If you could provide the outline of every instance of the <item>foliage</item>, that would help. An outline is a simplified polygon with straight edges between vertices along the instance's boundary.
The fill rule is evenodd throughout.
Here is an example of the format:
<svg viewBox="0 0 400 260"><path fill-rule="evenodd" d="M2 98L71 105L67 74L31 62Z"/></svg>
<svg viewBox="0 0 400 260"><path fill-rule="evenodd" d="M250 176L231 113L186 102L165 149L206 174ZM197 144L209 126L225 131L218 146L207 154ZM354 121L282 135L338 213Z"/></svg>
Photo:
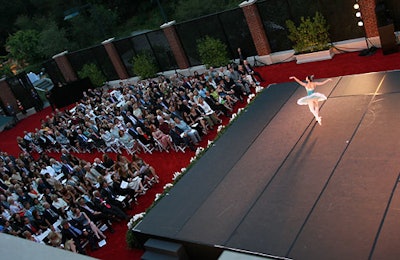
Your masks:
<svg viewBox="0 0 400 260"><path fill-rule="evenodd" d="M118 17L117 13L111 10L103 8L104 6L95 5L91 5L83 10L80 10L78 15L68 20L71 36L77 44L77 47L81 48L85 48L92 45L98 44L102 41L114 36L114 29L117 23Z"/></svg>
<svg viewBox="0 0 400 260"><path fill-rule="evenodd" d="M226 66L229 62L228 54L227 50L227 46L218 39L211 38L213 37L206 36L206 37L197 41L197 49L199 53L200 58L203 64L207 67L211 66L215 67Z"/></svg>
<svg viewBox="0 0 400 260"><path fill-rule="evenodd" d="M12 76L14 75L11 69L11 66L9 64L5 63L4 63L0 65L0 78L4 76Z"/></svg>
<svg viewBox="0 0 400 260"><path fill-rule="evenodd" d="M106 80L106 78L97 66L93 63L88 63L90 64L85 64L82 69L78 72L78 76L82 79L88 77L93 85L97 87L99 87L103 85Z"/></svg>
<svg viewBox="0 0 400 260"><path fill-rule="evenodd" d="M132 230L128 229L128 231L126 233L126 241L128 248L132 249L137 248L141 247L140 246L140 244L134 234Z"/></svg>
<svg viewBox="0 0 400 260"><path fill-rule="evenodd" d="M228 9L233 8L238 6L242 1L230 0L219 1L209 0L190 0L192 1L184 0L180 0L176 6L177 6L174 13L174 17L177 21L181 21L188 20L205 15L207 15L218 12Z"/></svg>
<svg viewBox="0 0 400 260"><path fill-rule="evenodd" d="M59 52L65 50L72 51L98 44L104 40L113 37L128 37L132 32L147 29L159 29L159 26L165 22L161 14L161 7L167 17L182 21L236 7L243 1L237 0L223 0L219 1L209 0L173 0L169 1L161 0L139 0L135 1L123 0L110 1L104 0L88 1L37 0L16 0L12 1L6 1L0 6L0 10L3 15L0 18L0 46L6 46L8 42L12 45L7 50L0 47L0 55L4 55L8 52L9 58L20 61L19 67L42 62ZM67 11L72 9L80 11L78 15L68 20L64 20ZM20 41L17 36L26 35L26 32L31 32L30 36L36 36L30 41Z"/></svg>
<svg viewBox="0 0 400 260"><path fill-rule="evenodd" d="M158 71L158 69L155 63L154 59L150 54L146 52L143 52L133 57L133 73L138 76L142 79L151 78L155 76Z"/></svg>
<svg viewBox="0 0 400 260"><path fill-rule="evenodd" d="M33 63L38 60L39 56L37 48L39 40L39 35L38 31L34 30L22 30L15 33L8 38L6 43L7 49L12 57L22 64L25 63Z"/></svg>
<svg viewBox="0 0 400 260"><path fill-rule="evenodd" d="M289 20L286 21L286 25L289 31L288 37L294 44L293 48L296 53L304 53L325 50L329 48L330 39L329 36L329 26L326 21L322 14L321 15L318 11L312 19L309 17L306 18L302 17L298 28L293 21Z"/></svg>
<svg viewBox="0 0 400 260"><path fill-rule="evenodd" d="M68 46L71 46L66 36L66 33L64 29L58 27L56 23L50 22L43 31L40 32L39 37L38 47L38 51L42 57L51 57L58 53L68 49Z"/></svg>

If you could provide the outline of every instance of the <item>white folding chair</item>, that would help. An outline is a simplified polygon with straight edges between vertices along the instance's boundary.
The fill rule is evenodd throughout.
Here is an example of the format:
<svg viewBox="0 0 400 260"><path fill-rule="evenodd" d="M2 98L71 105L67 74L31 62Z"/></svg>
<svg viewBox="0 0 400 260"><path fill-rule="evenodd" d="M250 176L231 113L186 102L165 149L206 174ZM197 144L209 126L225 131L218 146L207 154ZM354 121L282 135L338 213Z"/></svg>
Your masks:
<svg viewBox="0 0 400 260"><path fill-rule="evenodd" d="M132 141L128 143L124 143L120 141L118 141L121 146L126 150L128 154L132 155L137 152L136 146L136 142L137 141L133 140Z"/></svg>
<svg viewBox="0 0 400 260"><path fill-rule="evenodd" d="M178 145L174 143L174 150L177 152L182 151L180 152L185 153L185 151L187 147L187 145L183 143Z"/></svg>
<svg viewBox="0 0 400 260"><path fill-rule="evenodd" d="M152 144L148 144L146 145L139 140L140 139L136 139L136 140L140 147L145 153L149 153L152 154L152 152L154 149L153 145Z"/></svg>
<svg viewBox="0 0 400 260"><path fill-rule="evenodd" d="M154 138L156 147L156 149L160 151L160 152L165 151L168 153L169 153L169 149L164 147L160 141Z"/></svg>
<svg viewBox="0 0 400 260"><path fill-rule="evenodd" d="M117 140L119 139L111 139L113 140L106 141L106 143L107 149L108 149L116 153L121 153L120 146L122 146L122 143Z"/></svg>

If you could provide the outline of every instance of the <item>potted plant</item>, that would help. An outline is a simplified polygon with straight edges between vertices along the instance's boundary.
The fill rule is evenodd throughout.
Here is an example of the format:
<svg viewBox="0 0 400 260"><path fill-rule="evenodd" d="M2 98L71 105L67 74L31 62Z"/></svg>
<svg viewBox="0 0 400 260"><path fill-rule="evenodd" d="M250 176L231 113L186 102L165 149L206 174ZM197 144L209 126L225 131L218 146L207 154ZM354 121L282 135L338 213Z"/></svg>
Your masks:
<svg viewBox="0 0 400 260"><path fill-rule="evenodd" d="M158 72L158 68L152 55L148 52L144 51L133 57L133 72L142 79L152 78L152 77L156 76L157 72Z"/></svg>
<svg viewBox="0 0 400 260"><path fill-rule="evenodd" d="M295 52L297 63L302 63L330 59L332 58L334 54L331 48L329 34L329 26L321 13L317 12L313 18L309 17L305 18L301 16L300 23L297 27L294 22L290 20L286 20L286 25L289 31L288 38L294 43L293 48Z"/></svg>
<svg viewBox="0 0 400 260"><path fill-rule="evenodd" d="M99 87L103 85L106 80L106 78L99 68L98 68L96 64L92 63L87 63L89 64L85 64L79 72L78 70L78 76L82 79L88 77L93 85L96 87Z"/></svg>
<svg viewBox="0 0 400 260"><path fill-rule="evenodd" d="M218 39L213 38L209 36L204 36L206 37L197 41L197 48L200 58L201 62L207 67L219 67L227 65L229 62L227 47L223 42Z"/></svg>

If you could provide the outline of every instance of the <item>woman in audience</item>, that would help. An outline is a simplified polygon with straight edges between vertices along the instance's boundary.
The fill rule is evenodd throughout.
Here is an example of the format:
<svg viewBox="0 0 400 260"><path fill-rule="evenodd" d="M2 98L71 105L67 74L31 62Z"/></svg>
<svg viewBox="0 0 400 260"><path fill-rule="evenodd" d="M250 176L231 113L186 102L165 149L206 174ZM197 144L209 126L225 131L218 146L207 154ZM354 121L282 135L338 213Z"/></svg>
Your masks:
<svg viewBox="0 0 400 260"><path fill-rule="evenodd" d="M39 199L40 198L34 198L33 201L33 207L37 210L40 215L42 215L45 210L45 209L43 205Z"/></svg>
<svg viewBox="0 0 400 260"><path fill-rule="evenodd" d="M114 161L110 158L108 154L104 153L102 156L102 161L104 166L108 169L109 169L114 165Z"/></svg>
<svg viewBox="0 0 400 260"><path fill-rule="evenodd" d="M10 226L9 231L10 229L10 234L16 235L17 236L21 236L23 231L24 225L23 220L20 214L16 213L14 213L11 218L10 221Z"/></svg>
<svg viewBox="0 0 400 260"><path fill-rule="evenodd" d="M38 210L37 211L36 209L32 211L32 215L33 219L32 224L33 224L43 231L43 232L50 228L51 230L55 230L54 229L53 225L49 225L47 221L45 220L44 216L40 214Z"/></svg>
<svg viewBox="0 0 400 260"><path fill-rule="evenodd" d="M98 240L106 239L106 237L104 234L95 224L87 215L85 212L81 212L79 208L74 208L73 213L73 218L82 228L83 229L91 230Z"/></svg>
<svg viewBox="0 0 400 260"><path fill-rule="evenodd" d="M129 164L123 165L117 163L115 166L116 173L117 173L121 180L122 181L127 182L129 188L133 190L138 193L144 193L146 190L142 182L142 178L139 177L139 173L134 171L132 171L128 168L124 168L129 166Z"/></svg>
<svg viewBox="0 0 400 260"><path fill-rule="evenodd" d="M145 179L149 180L153 179L154 182L158 183L159 181L159 177L156 173L155 169L135 154L132 155L132 160L130 165L131 169L133 169L137 171L143 179Z"/></svg>
<svg viewBox="0 0 400 260"><path fill-rule="evenodd" d="M192 128L196 129L199 133L204 133L202 134L207 135L208 133L206 121L201 112L197 107L196 105L190 108L190 112L187 117L186 117L188 121L187 122Z"/></svg>
<svg viewBox="0 0 400 260"><path fill-rule="evenodd" d="M159 144L162 145L163 149L167 150L173 147L173 145L171 139L169 135L165 134L158 128L153 124L151 125L150 126L150 130L151 128L153 138L158 141Z"/></svg>
<svg viewBox="0 0 400 260"><path fill-rule="evenodd" d="M118 135L118 139L126 148L131 149L135 149L136 143L132 136L128 134L128 133L123 130L119 130Z"/></svg>

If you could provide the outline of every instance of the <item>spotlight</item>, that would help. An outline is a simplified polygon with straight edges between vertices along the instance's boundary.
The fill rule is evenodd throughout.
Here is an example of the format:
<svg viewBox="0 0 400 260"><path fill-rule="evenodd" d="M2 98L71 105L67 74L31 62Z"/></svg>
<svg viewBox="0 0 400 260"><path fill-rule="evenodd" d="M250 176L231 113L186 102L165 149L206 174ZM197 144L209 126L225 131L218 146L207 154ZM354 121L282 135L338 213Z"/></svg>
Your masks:
<svg viewBox="0 0 400 260"><path fill-rule="evenodd" d="M367 48L363 50L359 53L359 56L368 56L373 55L376 51L376 47L371 44L372 45L370 48L368 39L366 35L365 28L363 28L365 33L365 36L364 36L366 43ZM357 25L360 27L364 27L364 23L362 19L362 15L360 10L360 6L358 2L360 0L355 0L353 7L355 11L355 15L358 19L357 20Z"/></svg>

